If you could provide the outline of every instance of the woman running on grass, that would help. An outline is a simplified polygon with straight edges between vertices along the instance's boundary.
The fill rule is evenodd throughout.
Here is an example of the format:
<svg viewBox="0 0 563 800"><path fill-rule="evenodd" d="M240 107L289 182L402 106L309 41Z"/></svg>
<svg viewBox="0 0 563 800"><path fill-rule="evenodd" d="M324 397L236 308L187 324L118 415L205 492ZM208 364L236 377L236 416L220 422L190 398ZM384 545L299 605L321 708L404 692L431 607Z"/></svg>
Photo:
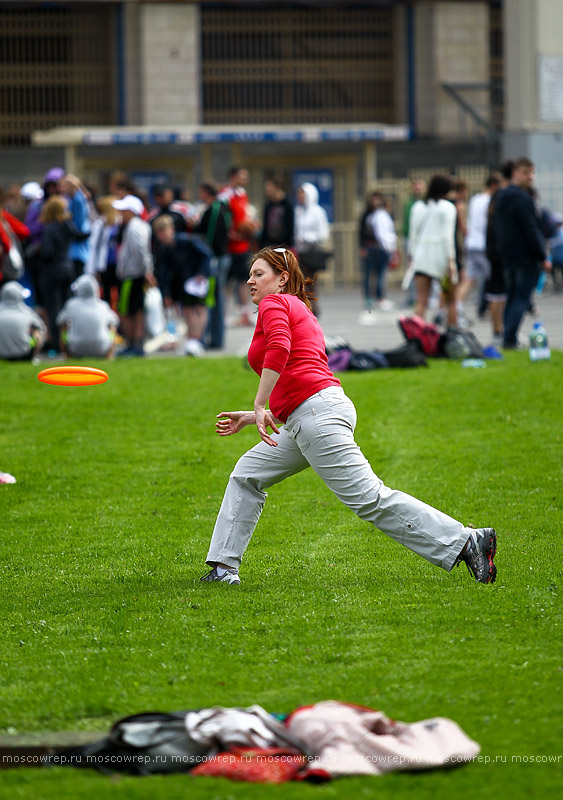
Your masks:
<svg viewBox="0 0 563 800"><path fill-rule="evenodd" d="M307 284L295 256L288 248L264 248L253 257L248 283L253 303L258 306L257 324L248 355L250 366L261 377L253 411L220 412L215 428L220 436L234 435L248 425L256 425L262 441L240 458L231 474L215 526L206 561L212 568L201 580L240 584L238 568L262 511L269 487L311 466L338 498L359 516L434 564L448 570L464 560L477 582L492 583L495 579L496 534L493 528L468 529L454 519L407 494L387 488L376 475L354 440L356 409L328 367L323 331L312 312L307 292Z"/></svg>

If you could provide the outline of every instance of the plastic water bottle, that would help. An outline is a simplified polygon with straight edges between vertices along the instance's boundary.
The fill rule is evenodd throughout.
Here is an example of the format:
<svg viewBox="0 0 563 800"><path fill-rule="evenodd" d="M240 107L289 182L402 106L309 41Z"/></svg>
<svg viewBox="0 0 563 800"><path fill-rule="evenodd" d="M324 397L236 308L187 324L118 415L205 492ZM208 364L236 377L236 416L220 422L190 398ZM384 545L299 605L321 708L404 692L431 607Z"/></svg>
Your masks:
<svg viewBox="0 0 563 800"><path fill-rule="evenodd" d="M176 323L173 309L167 308L165 311L167 338L167 343L173 343L177 341Z"/></svg>
<svg viewBox="0 0 563 800"><path fill-rule="evenodd" d="M531 361L536 361L549 359L551 355L550 349L548 345L548 340L546 331L542 322L536 322L533 326L530 336L529 356Z"/></svg>

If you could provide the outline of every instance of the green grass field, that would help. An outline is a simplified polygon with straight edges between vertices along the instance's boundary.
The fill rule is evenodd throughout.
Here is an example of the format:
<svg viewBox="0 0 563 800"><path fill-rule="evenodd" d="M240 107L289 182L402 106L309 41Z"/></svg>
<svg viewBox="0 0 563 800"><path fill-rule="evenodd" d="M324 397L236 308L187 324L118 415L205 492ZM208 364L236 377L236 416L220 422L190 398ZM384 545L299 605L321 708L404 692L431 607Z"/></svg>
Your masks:
<svg viewBox="0 0 563 800"><path fill-rule="evenodd" d="M476 585L463 564L449 574L434 567L353 516L309 470L271 489L267 505L243 564L240 589L200 583L208 541L229 472L239 455L257 440L253 428L223 440L213 433L217 411L251 407L257 381L238 359L117 361L106 366L111 379L101 387L69 388L41 385L31 364L0 364L0 469L17 475L17 486L0 486L0 735L77 730L104 733L117 718L139 711L260 704L270 711L289 712L299 705L332 698L382 709L393 718L410 722L432 716L450 716L483 747L480 761L455 770L339 780L323 786L293 784L271 787L186 776L109 778L90 771L15 769L0 772L0 796L22 798L319 798L378 797L457 798L551 797L560 783L563 761L560 733L562 682L560 594L561 577L563 353L554 353L550 362L531 364L523 352L480 370L464 369L456 362L435 362L427 369L344 375L342 383L358 409L357 440L382 480L436 506L469 525L493 525L498 532L497 581L493 586Z"/></svg>

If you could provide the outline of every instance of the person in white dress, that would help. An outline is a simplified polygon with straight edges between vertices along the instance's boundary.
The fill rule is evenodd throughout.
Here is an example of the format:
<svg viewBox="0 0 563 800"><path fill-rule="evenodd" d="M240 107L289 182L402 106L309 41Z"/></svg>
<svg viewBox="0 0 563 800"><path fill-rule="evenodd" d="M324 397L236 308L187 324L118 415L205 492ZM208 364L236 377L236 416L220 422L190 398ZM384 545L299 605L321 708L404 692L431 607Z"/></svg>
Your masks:
<svg viewBox="0 0 563 800"><path fill-rule="evenodd" d="M458 279L455 252L456 207L452 202L446 199L452 188L452 182L447 175L435 175L431 180L425 200L416 202L412 207L409 228L409 253L411 257L411 270L414 275L416 293L415 314L424 318L428 305L432 282L435 278L440 282L444 296L448 325L456 326L456 306L455 289Z"/></svg>

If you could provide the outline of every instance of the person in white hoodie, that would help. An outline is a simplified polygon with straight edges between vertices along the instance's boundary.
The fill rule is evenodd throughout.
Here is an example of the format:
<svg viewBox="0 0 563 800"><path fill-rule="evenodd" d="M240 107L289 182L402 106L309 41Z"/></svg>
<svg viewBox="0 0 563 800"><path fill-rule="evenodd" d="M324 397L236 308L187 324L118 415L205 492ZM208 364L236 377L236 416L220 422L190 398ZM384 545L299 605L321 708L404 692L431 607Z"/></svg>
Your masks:
<svg viewBox="0 0 563 800"><path fill-rule="evenodd" d="M13 361L32 360L39 352L46 335L46 326L42 320L35 311L25 304L24 299L30 295L30 291L26 289L19 283L15 281L8 281L0 288L0 359Z"/></svg>
<svg viewBox="0 0 563 800"><path fill-rule="evenodd" d="M111 358L113 354L115 333L120 319L107 303L99 298L99 284L92 275L86 274L79 277L72 285L76 295L69 299L57 317L57 323L61 330L62 344L68 355L75 357L86 356L104 358Z"/></svg>
<svg viewBox="0 0 563 800"><path fill-rule="evenodd" d="M330 232L328 217L325 211L318 202L318 189L312 184L306 181L297 190L294 223L295 249L298 255L301 269L306 278L312 279L316 276L317 272L325 269L327 256L325 248ZM313 301L313 312L318 316L318 304ZM318 293L318 287L314 288Z"/></svg>

